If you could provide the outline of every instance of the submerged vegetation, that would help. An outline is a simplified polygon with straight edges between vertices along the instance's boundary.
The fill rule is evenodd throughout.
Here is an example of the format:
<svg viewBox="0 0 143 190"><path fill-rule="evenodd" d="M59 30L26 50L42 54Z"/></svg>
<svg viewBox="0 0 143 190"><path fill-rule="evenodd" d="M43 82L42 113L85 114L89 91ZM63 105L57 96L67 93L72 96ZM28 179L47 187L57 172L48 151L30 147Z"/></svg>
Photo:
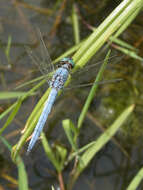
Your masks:
<svg viewBox="0 0 143 190"><path fill-rule="evenodd" d="M108 181L115 173L118 177L113 182L111 189L126 189L131 190L140 188L142 177L142 153L135 154L139 149L143 150L140 142L142 139L142 114L143 110L142 105L142 63L143 59L141 53L142 49L140 47L143 39L142 34L142 29L140 16L143 5L143 0L123 0L111 10L108 1L104 0L100 5L91 3L93 6L97 6L96 11L84 1L70 2L64 1L58 1L54 4L48 4L34 5L19 1L13 1L13 5L5 2L2 9L6 9L9 5L20 16L18 24L13 21L15 25L14 31L17 32L17 28L21 29L20 22L26 27L19 31L27 36L21 39L18 38L14 39L12 31L13 27L8 23L13 20L6 20L7 25L6 30L8 35L6 43L2 42L6 39L1 38L1 58L0 67L1 71L0 98L1 102L0 109L0 117L1 121L0 136L1 141L9 151L10 154L5 153L5 148L1 153L2 157L10 158L11 165L16 164L18 172L17 180L14 179L13 173L9 176L2 174L2 178L8 180L12 185L16 186L20 190L34 189L28 176L34 174L26 168L34 166L34 159L39 159L37 163L39 170L36 176L56 177L57 181L48 180L44 185L50 189L55 189L68 190L76 188L79 189L83 182L80 177L84 176L88 185L87 189L101 189L106 187L106 182L96 186L95 181L98 181L98 176L103 176ZM40 47L35 31L37 26L42 32L44 40L53 59L52 64L56 65L61 58L69 56L73 58L75 66L66 85L68 88L70 83L77 74L87 79L88 85L84 88L79 88L72 92L60 92L57 103L54 107L45 132L42 132L39 147L27 157L26 155L27 143L35 127L43 108L44 103L49 95L50 89L47 89L46 80L44 76L37 77L37 72L34 65L29 64L30 60L25 50L25 46L37 53L39 65L40 63L40 52L42 57L47 53L36 51ZM110 151L110 154L104 150L112 142L112 146L117 148L119 152ZM98 72L92 67L96 60L101 60L102 56L102 64L97 64ZM88 76L93 72L95 73L94 78L88 80ZM12 142L8 140L8 136L17 137ZM95 169L105 164L105 170L101 170ZM107 166L104 161L104 156L99 154L103 152L106 156ZM116 172L119 168L119 161L123 172ZM106 12L108 8L106 17L102 15L102 11ZM101 21L93 20L99 15ZM38 189L44 189L43 184L40 184ZM99 163L98 156L101 158L100 164L96 164L95 162ZM109 160L110 156L112 164L111 169ZM15 128L16 124L22 129ZM30 37L30 44L26 39ZM43 163L44 170L40 170ZM92 182L88 174L88 172L92 177ZM109 62L118 62L116 65ZM75 77L78 87L78 79ZM14 133L10 130L14 127ZM15 52L16 58L12 57ZM90 72L87 68L89 63ZM102 79L105 83L102 86ZM46 92L42 95L42 90ZM75 184L79 180L79 185ZM46 29L46 35L43 34ZM34 153L34 157L31 161L31 159ZM25 14L28 12L29 17ZM84 19L86 15L88 19ZM20 43L16 43L19 39ZM112 66L108 69L108 65ZM21 75L15 77L16 74ZM47 159L47 163L43 162Z"/></svg>

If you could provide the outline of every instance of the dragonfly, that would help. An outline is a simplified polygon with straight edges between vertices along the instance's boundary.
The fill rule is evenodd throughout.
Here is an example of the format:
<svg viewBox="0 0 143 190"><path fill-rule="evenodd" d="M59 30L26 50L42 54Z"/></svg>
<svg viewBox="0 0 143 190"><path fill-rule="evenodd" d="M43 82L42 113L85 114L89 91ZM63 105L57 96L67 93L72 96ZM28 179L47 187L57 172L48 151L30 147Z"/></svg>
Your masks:
<svg viewBox="0 0 143 190"><path fill-rule="evenodd" d="M47 100L44 105L44 107L37 123L31 138L28 146L27 153L30 153L35 144L39 137L42 131L48 117L52 109L54 103L56 99L58 93L64 86L70 74L70 70L73 69L75 64L74 63L72 59L73 58L67 57L63 58L59 61L59 65L55 72L53 65L52 65L50 57L46 46L41 33L40 30L37 30L37 33L41 43L40 42L41 48L42 57L43 59L41 63L39 59L38 61L38 57L33 55L31 49L30 49L27 47L25 47L28 54L31 57L32 61L38 65L40 70L43 74L47 74L48 69L46 68L50 65L51 66L50 70L54 71L54 73L52 79L48 81L49 86L51 89L50 93ZM46 61L44 58L46 57ZM45 52L46 56L44 55ZM49 64L45 63L48 62Z"/></svg>
<svg viewBox="0 0 143 190"><path fill-rule="evenodd" d="M34 146L40 135L42 131L48 117L52 109L54 103L56 99L58 93L64 86L70 74L70 71L74 68L75 64L72 58L68 57L62 58L59 62L58 67L55 71L53 66L51 62L50 56L49 54L46 46L41 33L39 29L38 32L38 34L39 38L42 43L41 44L44 48L44 49L41 47L42 58L46 57L46 60L43 60L41 63L37 56L34 56L32 53L31 49L30 49L27 47L25 47L28 54L31 58L33 62L37 64L40 70L43 74L47 74L48 69L46 68L50 66L52 71L54 71L54 73L52 79L48 81L49 86L51 89L50 93L47 100L44 105L44 107L37 123L31 138L28 146L27 153L28 154L29 154ZM51 64L49 64L45 63L47 62ZM87 85L82 85L85 86L89 86ZM45 53L46 55L46 56L44 55Z"/></svg>
<svg viewBox="0 0 143 190"><path fill-rule="evenodd" d="M62 66L58 68L54 74L51 81L50 82L49 87L50 85L51 90L47 100L45 103L44 107L34 131L32 135L32 137L28 146L27 152L29 153L32 149L40 135L41 131L42 131L48 117L48 116L50 113L54 103L57 95L60 89L61 90L64 86L64 85L68 78L70 73L70 70L74 67L74 63L72 59L73 58L64 57L66 58L61 59L60 63L61 65Z"/></svg>

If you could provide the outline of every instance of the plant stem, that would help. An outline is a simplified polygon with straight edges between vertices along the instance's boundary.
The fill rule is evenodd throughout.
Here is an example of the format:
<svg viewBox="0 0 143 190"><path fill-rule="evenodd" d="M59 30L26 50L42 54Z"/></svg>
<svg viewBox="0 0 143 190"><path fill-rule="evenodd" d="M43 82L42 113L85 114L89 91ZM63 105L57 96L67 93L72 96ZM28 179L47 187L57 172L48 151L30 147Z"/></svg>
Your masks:
<svg viewBox="0 0 143 190"><path fill-rule="evenodd" d="M60 186L60 190L65 190L65 188L62 174L60 171L58 174L58 178Z"/></svg>

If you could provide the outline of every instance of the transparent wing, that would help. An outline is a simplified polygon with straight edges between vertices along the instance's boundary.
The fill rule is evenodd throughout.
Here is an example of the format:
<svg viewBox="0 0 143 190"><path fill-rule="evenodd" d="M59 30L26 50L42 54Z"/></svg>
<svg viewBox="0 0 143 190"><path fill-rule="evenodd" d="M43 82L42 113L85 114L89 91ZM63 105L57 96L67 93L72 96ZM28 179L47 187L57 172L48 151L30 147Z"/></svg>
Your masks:
<svg viewBox="0 0 143 190"><path fill-rule="evenodd" d="M41 69L45 70L45 69L48 65L48 69L50 67L51 72L54 72L54 65L52 63L48 50L48 48L47 48L42 36L41 32L39 28L37 28L36 31L37 31L37 35L38 37L40 42L40 46L42 58L42 62L40 68L41 66Z"/></svg>
<svg viewBox="0 0 143 190"><path fill-rule="evenodd" d="M79 75L80 73L83 74L81 73L86 72L90 70L91 69L97 68L105 61L107 60L101 60L93 64L89 64L82 68L83 69L78 70L72 74ZM108 62L113 60L118 57L116 56L118 55L114 55L112 56L107 59L108 61ZM120 61L122 57L120 57L120 60L119 58L118 63ZM114 64L112 63L108 63L108 65ZM117 63L117 59L116 62Z"/></svg>
<svg viewBox="0 0 143 190"><path fill-rule="evenodd" d="M74 88L78 87L76 88L87 86L91 86L94 82L101 65L102 65L103 61L104 60L97 62L98 63L88 65L86 66L82 69L73 73L71 73L71 78L72 76L71 82L67 88L69 89L70 88ZM107 70L110 71L115 67L115 64L119 63L123 57L123 56L118 57L115 55L111 57L108 60L109 63L108 64L106 67ZM120 81L122 79L119 79L115 78L117 79L112 79L108 81L106 81L107 79L100 82L98 82L102 84L107 83L111 83Z"/></svg>
<svg viewBox="0 0 143 190"><path fill-rule="evenodd" d="M32 62L33 63L36 65L43 75L45 75L49 72L46 72L50 70L50 67L48 67L48 68L43 70L41 66L41 63L42 61L38 56L34 54L32 49L30 47L26 46L24 46L26 51Z"/></svg>
<svg viewBox="0 0 143 190"><path fill-rule="evenodd" d="M38 45L34 50L30 49L32 48L28 46L25 46L25 51L26 49L27 53L31 59L32 61L32 63L36 64L36 67L37 65L42 74L47 76L50 73L54 71L54 67L52 63L51 59L46 46L42 37L42 35L39 29L36 29L36 34L38 35L36 35L38 39L37 38Z"/></svg>
<svg viewBox="0 0 143 190"><path fill-rule="evenodd" d="M97 84L106 84L118 82L122 81L124 79L117 78L119 79L114 79L101 81L97 82L93 82L85 84L81 84L74 86L67 87L66 90L69 90L77 88L87 87Z"/></svg>

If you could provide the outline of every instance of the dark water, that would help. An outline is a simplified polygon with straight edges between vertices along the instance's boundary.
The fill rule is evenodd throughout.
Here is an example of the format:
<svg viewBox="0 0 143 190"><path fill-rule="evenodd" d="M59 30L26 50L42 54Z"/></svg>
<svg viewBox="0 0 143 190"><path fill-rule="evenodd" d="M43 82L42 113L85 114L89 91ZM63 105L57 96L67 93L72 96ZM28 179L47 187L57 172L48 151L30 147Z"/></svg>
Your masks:
<svg viewBox="0 0 143 190"><path fill-rule="evenodd" d="M133 103L136 105L135 110L129 119L123 126L117 134L115 138L111 141L97 154L88 167L81 175L77 181L73 189L79 189L93 190L97 189L124 190L142 166L143 154L142 148L143 130L142 132L143 112L142 104L143 96L142 94L143 90L142 86L143 76L143 66L141 62L132 59L124 55L119 64L114 64L109 70L105 70L104 79L122 78L123 82L101 85L91 105L79 137L79 148L95 139L101 134L100 126L107 128L127 106ZM61 4L57 4L53 1L33 1L29 2L31 5L47 9L46 13L41 9L35 10L34 7L29 8L27 3L13 3L16 1L1 0L0 13L0 91L13 91L16 86L36 77L41 75L36 66L31 64L23 45L29 45L34 49L38 44L35 33L35 26L41 29L45 42L48 44L50 54L52 59L56 58L73 45L74 43L72 26L70 18L71 14L72 1L67 2L61 16L59 24L55 28L55 23ZM58 99L48 120L45 131L50 143L62 143L69 151L70 147L62 127L62 119L70 118L76 124L83 105L91 87L78 89L68 92L64 92ZM24 161L28 177L30 189L38 190L51 189L52 184L58 188L58 182L55 176L55 171L44 152L40 142L38 142L30 155L26 157L25 152L28 146L25 145L21 154ZM12 145L16 144L21 136L20 131L23 129L27 119L38 101L47 88L47 83L38 90L37 95L28 98L24 101L21 108L13 121L4 132L3 135L8 141ZM98 26L106 17L119 3L119 1L106 0L102 1L90 1L84 0L77 3L82 18L88 23L94 26ZM1 171L0 186L6 189L17 189L17 185L15 185L10 181L4 176L8 175L17 180L17 169L11 160L10 153L1 142L0 157L0 167ZM122 34L121 39L138 48L140 56L143 56L142 39L142 33L143 29L142 20L142 14L140 14L128 29ZM81 39L87 37L91 32L84 23L80 19ZM0 102L0 113L7 109L15 100L6 100ZM9 35L12 39L12 47L11 45L9 60L6 57L4 51L6 47ZM64 178L66 183L73 166L72 162L63 172ZM123 54L113 49L112 54L117 56L111 62L117 62L118 57L122 57ZM98 58L93 58L91 62L95 63L98 59L103 61L105 54L98 52ZM4 118L0 123L2 127L7 118ZM23 91L29 90L31 86L19 90ZM141 183L139 189L143 188Z"/></svg>

